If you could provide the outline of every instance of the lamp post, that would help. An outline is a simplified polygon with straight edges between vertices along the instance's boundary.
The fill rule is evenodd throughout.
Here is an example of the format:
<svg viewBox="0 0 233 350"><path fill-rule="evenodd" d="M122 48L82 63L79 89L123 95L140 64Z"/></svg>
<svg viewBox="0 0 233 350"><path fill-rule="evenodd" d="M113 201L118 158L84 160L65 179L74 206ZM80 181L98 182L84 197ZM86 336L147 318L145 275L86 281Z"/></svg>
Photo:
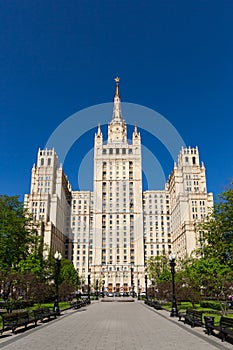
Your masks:
<svg viewBox="0 0 233 350"><path fill-rule="evenodd" d="M91 283L90 278L91 280L90 272L88 272L88 304L90 304L90 281Z"/></svg>
<svg viewBox="0 0 233 350"><path fill-rule="evenodd" d="M170 315L170 317L178 317L178 311L176 302L175 287L175 283L174 279L175 275L175 270L176 262L175 264L176 255L173 253L171 253L169 257L171 270L172 278L172 309Z"/></svg>
<svg viewBox="0 0 233 350"><path fill-rule="evenodd" d="M131 284L132 296L134 299L134 273L133 275L134 270L132 264L131 266Z"/></svg>
<svg viewBox="0 0 233 350"><path fill-rule="evenodd" d="M150 294L149 292L150 299L156 298L155 297L155 279L153 277L149 280L151 281L150 290Z"/></svg>
<svg viewBox="0 0 233 350"><path fill-rule="evenodd" d="M147 272L145 272L145 286L146 300L147 303L148 299L148 293L147 286L148 288L147 282L148 284L148 279Z"/></svg>
<svg viewBox="0 0 233 350"><path fill-rule="evenodd" d="M104 297L104 290L105 280L102 280L102 297Z"/></svg>
<svg viewBox="0 0 233 350"><path fill-rule="evenodd" d="M138 284L137 288L138 294L138 300L140 300L140 279L138 279Z"/></svg>
<svg viewBox="0 0 233 350"><path fill-rule="evenodd" d="M62 255L60 252L56 251L55 255L54 253L55 263L55 297L54 306L53 310L55 311L57 315L60 315L59 302L59 278L61 263Z"/></svg>
<svg viewBox="0 0 233 350"><path fill-rule="evenodd" d="M96 287L95 285L96 289L96 300L100 299L99 298L98 285L99 283L97 278L96 280Z"/></svg>

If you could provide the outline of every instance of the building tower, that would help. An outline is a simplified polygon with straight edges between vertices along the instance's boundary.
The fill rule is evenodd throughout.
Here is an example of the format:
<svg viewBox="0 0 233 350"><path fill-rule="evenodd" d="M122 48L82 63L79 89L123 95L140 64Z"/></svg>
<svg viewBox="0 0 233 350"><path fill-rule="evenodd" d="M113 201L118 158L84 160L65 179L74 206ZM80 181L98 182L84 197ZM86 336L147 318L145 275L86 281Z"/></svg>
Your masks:
<svg viewBox="0 0 233 350"><path fill-rule="evenodd" d="M99 125L95 136L94 153L94 168L93 221L93 256L92 263L90 267L91 273L91 278L94 283L100 282L105 290L118 292L123 291L127 292L137 290L143 283L144 267L143 236L142 180L141 157L141 141L140 134L135 125L131 145L127 140L127 128L121 112L121 102L119 92L119 78L115 78L116 86L112 119L108 126L108 138L106 143L103 142L103 136Z"/></svg>
<svg viewBox="0 0 233 350"><path fill-rule="evenodd" d="M66 250L65 245L70 239L71 230L70 232L71 196L71 187L66 176L63 171L62 166L58 166L58 158L54 149L50 150L46 149L43 150L39 149L37 159L37 165L34 165L32 169L31 184L30 194L26 194L24 200L25 205L32 214L34 222L40 227L38 230L43 239L45 248L45 255L48 255L50 250L54 252L58 250L61 254L67 258L70 257L69 249L72 249L68 243Z"/></svg>
<svg viewBox="0 0 233 350"><path fill-rule="evenodd" d="M171 227L172 233L172 243L173 251L181 258L190 256L194 250L199 246L199 239L201 233L198 228L198 224L204 221L213 206L213 194L207 192L205 169L203 162L200 166L198 147L194 148L188 147L190 148L182 148L178 158L178 166L175 162L173 171L170 176L168 182L168 190L170 194Z"/></svg>

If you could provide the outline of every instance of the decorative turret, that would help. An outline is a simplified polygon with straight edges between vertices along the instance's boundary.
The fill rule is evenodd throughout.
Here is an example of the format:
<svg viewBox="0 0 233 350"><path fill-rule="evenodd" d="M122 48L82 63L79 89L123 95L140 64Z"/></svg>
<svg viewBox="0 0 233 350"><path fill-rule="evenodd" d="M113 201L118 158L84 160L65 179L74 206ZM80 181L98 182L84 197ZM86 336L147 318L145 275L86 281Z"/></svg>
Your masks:
<svg viewBox="0 0 233 350"><path fill-rule="evenodd" d="M185 167L196 166L200 166L199 156L198 147L192 148L191 147L185 148L182 147L181 151L178 157L178 167Z"/></svg>
<svg viewBox="0 0 233 350"><path fill-rule="evenodd" d="M97 142L97 144L102 144L103 142L103 136L100 126L100 124L98 124L98 130L96 134L95 135L95 142Z"/></svg>
<svg viewBox="0 0 233 350"><path fill-rule="evenodd" d="M141 139L140 134L138 131L136 124L135 123L134 130L132 137L132 143L135 144L139 144L141 143Z"/></svg>

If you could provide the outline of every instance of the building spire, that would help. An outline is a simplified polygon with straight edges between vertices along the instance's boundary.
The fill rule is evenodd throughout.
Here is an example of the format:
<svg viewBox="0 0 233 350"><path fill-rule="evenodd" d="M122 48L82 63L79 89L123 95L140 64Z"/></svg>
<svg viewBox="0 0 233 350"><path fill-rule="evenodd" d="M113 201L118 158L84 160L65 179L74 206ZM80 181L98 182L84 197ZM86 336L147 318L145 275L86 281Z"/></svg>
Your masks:
<svg viewBox="0 0 233 350"><path fill-rule="evenodd" d="M116 89L115 96L121 97L119 95L119 83L120 79L121 78L117 77L114 79L116 83Z"/></svg>
<svg viewBox="0 0 233 350"><path fill-rule="evenodd" d="M98 123L98 131L97 135L100 136L101 134L100 123Z"/></svg>
<svg viewBox="0 0 233 350"><path fill-rule="evenodd" d="M113 113L112 122L122 122L123 120L121 110L121 102L119 94L119 83L120 79L121 78L117 77L114 79L116 83L116 87L114 99L114 104Z"/></svg>
<svg viewBox="0 0 233 350"><path fill-rule="evenodd" d="M120 79L121 78L117 77L115 78L116 88L115 92L114 101L113 112L112 119L108 126L108 143L117 142L117 143L122 142L127 142L127 130L125 122L122 116L121 107L121 100L119 94L119 83Z"/></svg>

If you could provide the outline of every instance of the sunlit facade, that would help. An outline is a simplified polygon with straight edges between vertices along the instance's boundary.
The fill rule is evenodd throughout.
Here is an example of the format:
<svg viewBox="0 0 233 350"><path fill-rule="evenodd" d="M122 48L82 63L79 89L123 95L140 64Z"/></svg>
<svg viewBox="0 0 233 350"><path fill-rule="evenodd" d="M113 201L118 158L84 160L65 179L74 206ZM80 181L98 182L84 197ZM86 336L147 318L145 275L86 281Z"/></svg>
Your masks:
<svg viewBox="0 0 233 350"><path fill-rule="evenodd" d="M198 245L200 233L197 228L197 224L205 219L213 205L213 199L212 194L207 192L205 169L203 163L200 165L198 148L182 148L168 181L161 190L142 190L142 166L141 137L136 125L129 142L127 136L127 125L122 116L119 89L119 79L115 78L116 86L113 107L113 114L108 126L108 141L104 141L100 124L97 128L94 140L94 160L93 191L72 191L67 178L58 162L55 150L39 150L37 164L32 167L31 189L30 194L25 196L25 204L33 214L35 222L39 223L39 230L44 239L46 249L59 250L72 261L79 275L85 283L90 273L92 285L97 285L100 290L119 292L144 291L145 287L144 272L147 259L151 256L169 255L173 250L180 258L191 255L193 251Z"/></svg>

